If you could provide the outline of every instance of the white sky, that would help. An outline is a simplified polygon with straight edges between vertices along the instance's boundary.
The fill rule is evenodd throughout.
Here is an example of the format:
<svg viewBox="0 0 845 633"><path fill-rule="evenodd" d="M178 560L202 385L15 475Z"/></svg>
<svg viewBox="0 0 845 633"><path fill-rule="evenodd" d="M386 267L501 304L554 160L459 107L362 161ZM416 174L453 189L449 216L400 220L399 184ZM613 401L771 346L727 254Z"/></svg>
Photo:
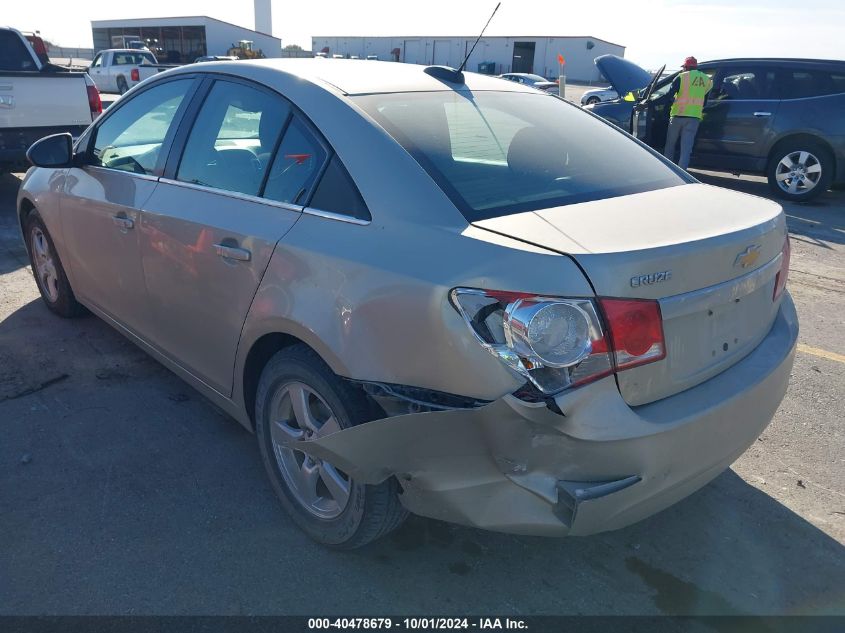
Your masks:
<svg viewBox="0 0 845 633"><path fill-rule="evenodd" d="M590 35L627 46L626 57L648 68L679 66L687 55L694 54L699 60L741 56L819 57L845 60L845 0L599 0L595 1L505 0L488 30L489 35ZM310 50L312 35L466 35L478 33L495 5L495 0L429 0L410 2L403 0L272 0L274 35L283 39L283 45L296 43ZM195 15L207 15L250 28L254 28L253 0L140 0L136 2L112 2L107 0L2 0L2 22L23 30L40 30L43 37L61 46L92 47L90 20Z"/></svg>

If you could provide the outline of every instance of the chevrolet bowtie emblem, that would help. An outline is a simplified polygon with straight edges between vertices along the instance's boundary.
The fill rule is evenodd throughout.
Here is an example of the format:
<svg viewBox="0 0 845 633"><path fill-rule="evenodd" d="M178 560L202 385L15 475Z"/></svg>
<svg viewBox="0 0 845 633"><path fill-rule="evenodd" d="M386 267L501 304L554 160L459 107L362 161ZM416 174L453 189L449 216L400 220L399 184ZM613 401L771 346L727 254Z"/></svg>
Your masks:
<svg viewBox="0 0 845 633"><path fill-rule="evenodd" d="M747 268L753 265L759 259L761 247L758 245L750 245L743 251L738 254L734 262L734 266L739 266L742 268Z"/></svg>

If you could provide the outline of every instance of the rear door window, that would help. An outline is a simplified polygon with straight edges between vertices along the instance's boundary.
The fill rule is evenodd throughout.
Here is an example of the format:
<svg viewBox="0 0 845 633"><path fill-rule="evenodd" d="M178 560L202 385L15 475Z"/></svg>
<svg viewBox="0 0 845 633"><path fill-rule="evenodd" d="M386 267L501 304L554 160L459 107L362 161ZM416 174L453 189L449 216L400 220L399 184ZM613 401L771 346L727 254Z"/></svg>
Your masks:
<svg viewBox="0 0 845 633"><path fill-rule="evenodd" d="M153 174L157 166L162 146L175 119L179 108L193 83L193 79L180 79L159 84L145 90L123 103L98 126L90 158L91 163L97 166L140 174Z"/></svg>
<svg viewBox="0 0 845 633"><path fill-rule="evenodd" d="M254 196L259 195L270 158L290 112L290 105L282 98L238 82L216 81L205 99L188 138L176 175L176 180Z"/></svg>
<svg viewBox="0 0 845 633"><path fill-rule="evenodd" d="M371 219L370 213L359 191L338 157L334 155L331 159L314 192L310 204L312 208L352 217L361 220L367 221Z"/></svg>
<svg viewBox="0 0 845 633"><path fill-rule="evenodd" d="M28 49L19 36L15 32L4 30L0 30L0 71L33 71L38 70Z"/></svg>
<svg viewBox="0 0 845 633"><path fill-rule="evenodd" d="M304 204L328 156L328 152L316 136L300 118L295 117L286 131L269 171L263 197L277 201L292 204Z"/></svg>
<svg viewBox="0 0 845 633"><path fill-rule="evenodd" d="M845 93L845 72L837 73L819 70L789 69L783 71L782 92L782 98L789 99L807 98L841 93Z"/></svg>

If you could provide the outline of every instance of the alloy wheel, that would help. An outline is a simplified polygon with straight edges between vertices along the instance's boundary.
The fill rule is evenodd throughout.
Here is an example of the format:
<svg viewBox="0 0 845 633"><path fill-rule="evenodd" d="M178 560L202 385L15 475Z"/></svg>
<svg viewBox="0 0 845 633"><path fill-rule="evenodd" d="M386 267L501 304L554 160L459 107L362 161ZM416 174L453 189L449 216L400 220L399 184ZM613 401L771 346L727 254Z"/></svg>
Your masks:
<svg viewBox="0 0 845 633"><path fill-rule="evenodd" d="M298 441L314 439L342 430L336 416L323 398L309 386L301 382L290 382L281 386L274 395L271 405L271 423L270 432L277 464L288 487L301 506L317 518L328 520L336 518L343 512L349 501L352 485L349 476L326 461L314 458L292 447Z"/></svg>
<svg viewBox="0 0 845 633"><path fill-rule="evenodd" d="M50 302L55 303L59 297L59 290L58 286L59 282L58 272L49 243L41 228L36 227L31 230L31 245L35 270L35 274L40 285Z"/></svg>
<svg viewBox="0 0 845 633"><path fill-rule="evenodd" d="M785 192L795 195L803 195L815 188L822 176L822 165L818 157L807 151L800 150L791 152L782 158L777 165L775 173L775 179L779 187Z"/></svg>

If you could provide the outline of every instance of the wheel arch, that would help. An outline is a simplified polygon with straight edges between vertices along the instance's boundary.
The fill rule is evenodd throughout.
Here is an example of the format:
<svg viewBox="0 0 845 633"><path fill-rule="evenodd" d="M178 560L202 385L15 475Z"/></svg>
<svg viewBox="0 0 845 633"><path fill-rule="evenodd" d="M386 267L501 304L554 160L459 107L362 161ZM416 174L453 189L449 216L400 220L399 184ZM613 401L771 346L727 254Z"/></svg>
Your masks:
<svg viewBox="0 0 845 633"><path fill-rule="evenodd" d="M26 217L30 212L36 209L34 202L28 197L24 195L19 201L18 210L18 221L22 237L25 232L24 225ZM26 244L26 239L23 240Z"/></svg>
<svg viewBox="0 0 845 633"><path fill-rule="evenodd" d="M242 356L241 367L236 375L241 378L236 385L240 391L240 397L247 415L251 428L255 430L255 399L262 371L272 356L283 349L298 344L305 345L324 361L335 374L342 376L346 375L345 367L331 350L314 337L312 332L304 333L294 324L287 324L283 327L274 327L257 336L251 338L247 351Z"/></svg>

